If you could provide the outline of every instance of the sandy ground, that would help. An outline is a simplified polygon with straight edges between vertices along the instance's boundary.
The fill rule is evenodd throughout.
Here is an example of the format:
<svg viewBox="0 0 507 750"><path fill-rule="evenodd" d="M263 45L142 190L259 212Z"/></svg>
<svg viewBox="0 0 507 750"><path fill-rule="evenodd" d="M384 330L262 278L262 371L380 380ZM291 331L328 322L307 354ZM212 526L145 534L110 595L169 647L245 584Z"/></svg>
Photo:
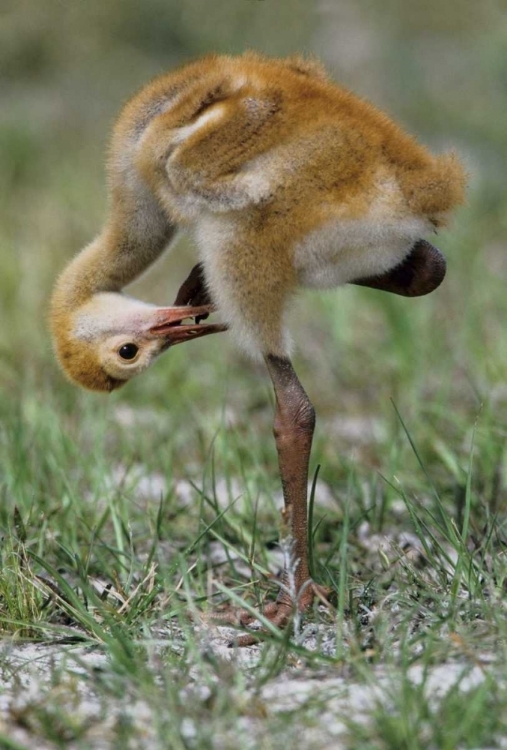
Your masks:
<svg viewBox="0 0 507 750"><path fill-rule="evenodd" d="M107 697L107 706L104 691L97 688L97 680L108 680L110 669L107 659L99 648L57 644L21 644L6 640L1 643L2 682L0 696L0 732L23 746L32 748L37 730L37 709L43 707L46 717L51 707L72 715L75 726L83 730L80 741L70 738L65 747L99 749L117 747L113 740L119 722L128 722L133 748L161 748L156 735L154 710L147 702L133 699L127 690L123 696ZM347 721L368 722L372 711L380 704L388 705L395 677L381 667L373 668L368 685L337 675L330 666L311 670L295 658L292 666L271 679L260 689L249 688L247 678L241 694L230 698L249 706L239 718L232 738L225 729L223 736L217 736L216 748L238 747L245 748L271 747L264 742L267 723L276 724L277 718L291 713L296 718L291 747L340 749L347 747ZM480 663L473 667L457 662L435 666L425 675L421 666L413 666L408 671L408 678L415 685L424 681L427 695L437 702L450 690L456 688L465 694L484 680L484 668ZM227 664L232 662L247 675L250 668L258 664L261 654L260 646L237 649L227 647L232 632L225 628L217 627L202 636L202 649ZM310 625L302 634L302 644L309 648L318 647L332 651L335 632ZM210 696L210 687L199 682L197 671L181 698L192 703L194 717L196 702L206 703ZM193 718L182 716L181 733L189 747L195 747L196 728ZM37 750L45 750L56 746L38 740ZM174 648L175 640L166 643Z"/></svg>

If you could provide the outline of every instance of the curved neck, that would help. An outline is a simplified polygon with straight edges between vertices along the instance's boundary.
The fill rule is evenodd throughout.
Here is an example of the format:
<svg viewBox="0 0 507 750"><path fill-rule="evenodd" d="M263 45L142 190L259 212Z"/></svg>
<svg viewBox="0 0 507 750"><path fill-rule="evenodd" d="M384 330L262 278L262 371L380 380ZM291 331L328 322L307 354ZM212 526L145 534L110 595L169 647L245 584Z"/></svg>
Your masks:
<svg viewBox="0 0 507 750"><path fill-rule="evenodd" d="M131 202L115 201L109 220L101 234L75 257L65 269L58 280L53 297L53 304L61 308L77 308L98 292L119 292L127 285L133 281L157 259L174 235L176 228L153 200L142 200L138 193L134 208Z"/></svg>

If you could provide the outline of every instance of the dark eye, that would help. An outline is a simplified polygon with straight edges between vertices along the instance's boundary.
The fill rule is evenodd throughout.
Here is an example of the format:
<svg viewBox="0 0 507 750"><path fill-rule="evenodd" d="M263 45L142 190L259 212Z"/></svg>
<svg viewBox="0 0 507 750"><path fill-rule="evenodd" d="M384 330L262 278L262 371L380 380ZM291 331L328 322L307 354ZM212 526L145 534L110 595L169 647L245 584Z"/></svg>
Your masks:
<svg viewBox="0 0 507 750"><path fill-rule="evenodd" d="M131 360L135 358L139 350L138 346L132 343L129 343L124 345L119 349L118 353L121 358L127 360Z"/></svg>

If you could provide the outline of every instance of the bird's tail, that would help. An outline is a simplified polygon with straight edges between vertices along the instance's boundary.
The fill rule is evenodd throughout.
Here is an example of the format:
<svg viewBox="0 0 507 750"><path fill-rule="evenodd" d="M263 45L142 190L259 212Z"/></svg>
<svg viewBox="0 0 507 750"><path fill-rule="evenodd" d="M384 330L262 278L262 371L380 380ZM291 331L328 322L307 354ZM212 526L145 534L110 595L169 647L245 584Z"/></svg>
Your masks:
<svg viewBox="0 0 507 750"><path fill-rule="evenodd" d="M406 172L403 176L404 190L409 206L414 213L428 217L437 228L446 224L448 212L464 202L467 177L463 165L455 153L451 152L433 158L431 163L423 168Z"/></svg>

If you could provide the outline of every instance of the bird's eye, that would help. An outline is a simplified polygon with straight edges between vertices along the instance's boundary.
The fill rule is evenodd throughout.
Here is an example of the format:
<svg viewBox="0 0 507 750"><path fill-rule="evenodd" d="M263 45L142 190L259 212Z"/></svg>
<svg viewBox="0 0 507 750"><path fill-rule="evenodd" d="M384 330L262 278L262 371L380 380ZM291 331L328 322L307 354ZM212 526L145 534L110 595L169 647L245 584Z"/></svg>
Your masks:
<svg viewBox="0 0 507 750"><path fill-rule="evenodd" d="M135 358L139 350L138 346L132 343L127 343L122 346L118 351L120 357L125 360L131 360Z"/></svg>

